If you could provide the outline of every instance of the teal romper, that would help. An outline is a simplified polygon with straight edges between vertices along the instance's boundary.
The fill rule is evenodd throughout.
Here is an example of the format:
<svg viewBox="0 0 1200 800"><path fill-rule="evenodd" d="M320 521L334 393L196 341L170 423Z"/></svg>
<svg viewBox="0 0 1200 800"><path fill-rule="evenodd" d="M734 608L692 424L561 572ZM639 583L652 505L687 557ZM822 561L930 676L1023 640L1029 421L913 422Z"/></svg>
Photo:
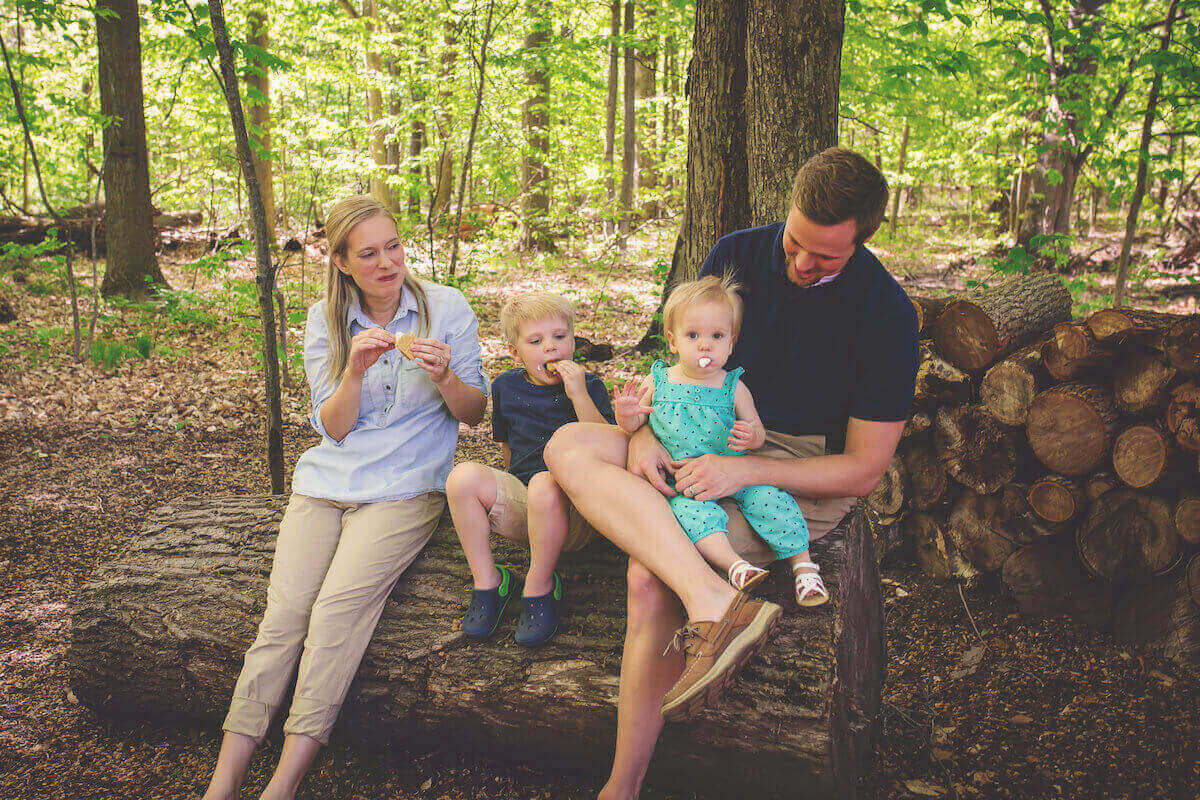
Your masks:
<svg viewBox="0 0 1200 800"><path fill-rule="evenodd" d="M651 372L655 386L649 423L652 430L674 460L688 459L707 454L742 455L729 448L727 441L736 418L734 408L734 390L743 371L741 367L729 371L722 387L708 387L672 382L668 377L666 363L659 359L652 367ZM794 498L779 488L763 485L744 487L732 495L750 525L781 559L808 550L809 540L807 525ZM715 501L701 501L678 495L669 499L672 511L691 540L696 542L713 533L728 532L728 513Z"/></svg>

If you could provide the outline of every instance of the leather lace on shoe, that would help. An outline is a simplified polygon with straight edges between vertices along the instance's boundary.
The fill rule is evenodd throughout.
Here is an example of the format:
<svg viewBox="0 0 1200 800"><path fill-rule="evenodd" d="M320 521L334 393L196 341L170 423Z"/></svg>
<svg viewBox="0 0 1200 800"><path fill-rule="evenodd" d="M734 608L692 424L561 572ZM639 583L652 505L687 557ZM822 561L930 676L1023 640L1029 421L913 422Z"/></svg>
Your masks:
<svg viewBox="0 0 1200 800"><path fill-rule="evenodd" d="M667 656L673 649L683 653L685 656L690 654L693 646L692 642L701 638L701 634L694 624L690 624L680 628L674 634L672 640L663 652L663 656Z"/></svg>

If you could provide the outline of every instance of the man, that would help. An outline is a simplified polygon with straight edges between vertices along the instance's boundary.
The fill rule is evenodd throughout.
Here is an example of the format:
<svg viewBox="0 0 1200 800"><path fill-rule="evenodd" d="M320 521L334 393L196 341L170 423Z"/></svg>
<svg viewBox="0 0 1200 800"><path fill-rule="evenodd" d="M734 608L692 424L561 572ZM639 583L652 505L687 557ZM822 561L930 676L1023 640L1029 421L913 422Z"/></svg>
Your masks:
<svg viewBox="0 0 1200 800"><path fill-rule="evenodd" d="M812 540L822 537L848 512L855 499L872 491L892 458L911 405L918 355L915 309L902 289L864 245L882 221L887 199L887 181L865 158L847 149L830 148L809 159L796 175L786 221L724 236L705 260L701 275L732 273L743 287L745 322L727 367L740 366L768 432L768 444L754 454L739 457L708 455L674 464L646 426L629 438L615 427L581 424L561 428L546 448L546 460L556 480L592 525L629 555L627 628L619 693L617 743L612 772L599 798L636 798L662 727L664 697L694 696L700 704L714 700L744 661L764 643L769 631L759 624L769 605L741 596L707 565L679 527L665 499L678 493L701 500L725 498L747 485L772 484L793 493L805 513ZM731 507L729 538L743 558L761 564L773 556ZM684 642L683 652L669 648L673 642Z"/></svg>

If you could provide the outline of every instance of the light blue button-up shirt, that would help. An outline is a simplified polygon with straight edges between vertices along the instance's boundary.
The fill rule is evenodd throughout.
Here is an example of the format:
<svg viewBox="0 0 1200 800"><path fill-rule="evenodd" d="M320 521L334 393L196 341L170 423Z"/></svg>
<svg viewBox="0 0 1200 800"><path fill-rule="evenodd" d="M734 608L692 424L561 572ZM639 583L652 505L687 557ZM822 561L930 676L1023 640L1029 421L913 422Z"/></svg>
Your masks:
<svg viewBox="0 0 1200 800"><path fill-rule="evenodd" d="M324 429L319 410L338 387L331 375L331 344L325 313L326 302L322 300L309 307L305 339L305 369L312 396L312 425L323 439L300 457L293 478L293 492L346 503L373 502L410 498L430 491L444 491L445 481L452 467L459 426L427 372L395 350L387 351L364 375L358 418L352 430L338 443ZM428 337L450 344L452 370L465 383L487 394L489 386L482 368L476 316L459 290L423 281L428 301L430 324ZM416 300L405 288L395 316L385 327L390 333L419 333ZM376 325L366 315L355 296L346 314L351 336Z"/></svg>

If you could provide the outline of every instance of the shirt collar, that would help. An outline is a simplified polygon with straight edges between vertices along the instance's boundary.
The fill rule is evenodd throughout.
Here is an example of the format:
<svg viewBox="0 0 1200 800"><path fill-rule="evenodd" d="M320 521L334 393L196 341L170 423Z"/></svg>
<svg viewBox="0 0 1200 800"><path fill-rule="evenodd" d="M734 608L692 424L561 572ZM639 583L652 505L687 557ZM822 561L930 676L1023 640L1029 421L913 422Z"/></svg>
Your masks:
<svg viewBox="0 0 1200 800"><path fill-rule="evenodd" d="M367 329L379 326L366 313L362 308L359 293L356 288L352 293L350 302L347 308L347 326L357 323L360 328ZM391 321L383 327L389 327L391 323L404 317L409 313L418 310L415 298L411 290L407 286L403 286L400 303Z"/></svg>

